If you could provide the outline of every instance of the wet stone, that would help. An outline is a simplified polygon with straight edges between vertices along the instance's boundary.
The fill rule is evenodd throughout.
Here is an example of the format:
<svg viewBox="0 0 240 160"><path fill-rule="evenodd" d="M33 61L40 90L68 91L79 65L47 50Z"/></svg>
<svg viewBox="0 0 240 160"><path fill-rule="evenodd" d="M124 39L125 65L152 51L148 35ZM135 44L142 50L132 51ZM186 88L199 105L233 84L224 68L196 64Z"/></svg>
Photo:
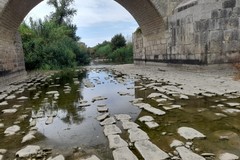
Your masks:
<svg viewBox="0 0 240 160"><path fill-rule="evenodd" d="M106 125L110 125L116 123L116 120L112 117L110 117L106 119L100 123L100 125L105 126Z"/></svg>
<svg viewBox="0 0 240 160"><path fill-rule="evenodd" d="M97 117L97 119L98 121L102 121L108 117L109 115L109 113L105 113Z"/></svg>
<svg viewBox="0 0 240 160"><path fill-rule="evenodd" d="M151 142L148 140L144 140L142 141L138 141L134 143L136 144L134 144L137 149L142 156L145 160L163 160L169 158L169 155L165 152L159 148Z"/></svg>
<svg viewBox="0 0 240 160"><path fill-rule="evenodd" d="M113 151L113 154L114 160L138 160L138 159L132 152L128 147L121 147L123 148L118 148Z"/></svg>
<svg viewBox="0 0 240 160"><path fill-rule="evenodd" d="M159 124L155 122L145 122L145 123L148 127L149 128L151 129L159 127Z"/></svg>
<svg viewBox="0 0 240 160"><path fill-rule="evenodd" d="M49 116L51 117L48 117L45 123L47 125L54 123L53 122L53 118L54 120L53 116Z"/></svg>
<svg viewBox="0 0 240 160"><path fill-rule="evenodd" d="M123 129L128 130L129 129L138 128L139 126L139 125L133 122L127 121L122 121L122 123Z"/></svg>
<svg viewBox="0 0 240 160"><path fill-rule="evenodd" d="M117 134L122 133L120 129L115 125L107 125L105 126L104 127L104 132L105 136L113 135Z"/></svg>
<svg viewBox="0 0 240 160"><path fill-rule="evenodd" d="M3 112L1 113L8 114L12 114L17 112L17 109L5 109L1 111Z"/></svg>
<svg viewBox="0 0 240 160"><path fill-rule="evenodd" d="M128 130L129 136L129 138L131 142L135 142L141 140L146 140L150 139L147 134L148 133L146 133L140 129L138 128L133 128Z"/></svg>
<svg viewBox="0 0 240 160"><path fill-rule="evenodd" d="M207 137L198 131L192 128L186 127L182 127L178 129L178 133L183 137L188 140L191 140L196 138L201 139L201 138L205 138Z"/></svg>
<svg viewBox="0 0 240 160"><path fill-rule="evenodd" d="M130 120L131 118L131 116L127 114L117 114L116 116L115 114L116 119L122 121L126 120Z"/></svg>
<svg viewBox="0 0 240 160"><path fill-rule="evenodd" d="M16 156L20 158L25 158L29 157L33 155L37 155L37 154L40 150L40 146L33 145L29 145L24 148L20 150L16 153Z"/></svg>
<svg viewBox="0 0 240 160"><path fill-rule="evenodd" d="M197 154L186 148L182 146L181 147L177 147L176 149L182 159L183 160L205 160L205 158Z"/></svg>
<svg viewBox="0 0 240 160"><path fill-rule="evenodd" d="M233 154L229 153L224 153L219 155L219 160L238 160L239 158L239 157Z"/></svg>
<svg viewBox="0 0 240 160"><path fill-rule="evenodd" d="M141 122L149 122L154 121L154 118L151 116L142 116L144 117L140 117L138 120Z"/></svg>
<svg viewBox="0 0 240 160"><path fill-rule="evenodd" d="M100 106L102 107L97 107L98 112L107 112L108 111L108 107L104 106Z"/></svg>
<svg viewBox="0 0 240 160"><path fill-rule="evenodd" d="M101 96L97 96L99 97L94 97L92 100L92 102L105 100L108 98Z"/></svg>
<svg viewBox="0 0 240 160"><path fill-rule="evenodd" d="M10 136L16 134L16 132L20 131L20 127L18 125L14 125L12 126L7 128L4 132L5 136Z"/></svg>
<svg viewBox="0 0 240 160"><path fill-rule="evenodd" d="M127 142L126 142L118 135L110 135L108 136L109 144L110 149L114 149L118 148L127 147L128 146Z"/></svg>

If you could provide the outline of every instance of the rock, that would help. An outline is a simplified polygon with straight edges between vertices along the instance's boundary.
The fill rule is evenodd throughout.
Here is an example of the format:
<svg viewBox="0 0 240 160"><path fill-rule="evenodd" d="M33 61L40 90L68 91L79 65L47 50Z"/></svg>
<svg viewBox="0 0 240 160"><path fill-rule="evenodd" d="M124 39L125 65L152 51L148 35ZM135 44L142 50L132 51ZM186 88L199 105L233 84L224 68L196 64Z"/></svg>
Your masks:
<svg viewBox="0 0 240 160"><path fill-rule="evenodd" d="M156 99L156 102L160 103L165 102L167 102L167 99L163 98L159 98L161 99Z"/></svg>
<svg viewBox="0 0 240 160"><path fill-rule="evenodd" d="M229 102L225 104L230 105L228 106L233 107L240 106L240 103L234 102Z"/></svg>
<svg viewBox="0 0 240 160"><path fill-rule="evenodd" d="M99 97L94 97L92 100L92 102L105 100L108 98L101 96L97 96Z"/></svg>
<svg viewBox="0 0 240 160"><path fill-rule="evenodd" d="M144 107L145 110L152 113L156 115L163 115L167 113L159 109L152 107Z"/></svg>
<svg viewBox="0 0 240 160"><path fill-rule="evenodd" d="M154 121L154 118L151 116L142 116L144 117L140 117L138 120L141 122L149 122Z"/></svg>
<svg viewBox="0 0 240 160"><path fill-rule="evenodd" d="M100 160L97 156L93 155L87 158L82 158L79 160Z"/></svg>
<svg viewBox="0 0 240 160"><path fill-rule="evenodd" d="M132 104L141 103L143 100L143 98L139 98L135 99L132 99L134 100L130 101Z"/></svg>
<svg viewBox="0 0 240 160"><path fill-rule="evenodd" d="M117 134L122 133L120 129L115 125L107 125L105 126L104 127L104 132L105 136L113 135Z"/></svg>
<svg viewBox="0 0 240 160"><path fill-rule="evenodd" d="M0 149L0 154L4 154L8 151L6 149Z"/></svg>
<svg viewBox="0 0 240 160"><path fill-rule="evenodd" d="M108 136L109 144L110 149L115 149L119 148L126 147L128 146L127 142L126 142L118 135L110 135Z"/></svg>
<svg viewBox="0 0 240 160"><path fill-rule="evenodd" d="M170 145L171 148L175 148L180 146L184 146L184 143L178 140L173 140L171 144Z"/></svg>
<svg viewBox="0 0 240 160"><path fill-rule="evenodd" d="M10 95L4 99L9 100L16 98L16 96L14 95Z"/></svg>
<svg viewBox="0 0 240 160"><path fill-rule="evenodd" d="M216 116L222 117L226 117L228 116L222 113L215 113Z"/></svg>
<svg viewBox="0 0 240 160"><path fill-rule="evenodd" d="M32 119L30 123L30 127L32 127L36 126L37 121L35 120L37 119Z"/></svg>
<svg viewBox="0 0 240 160"><path fill-rule="evenodd" d="M116 92L121 96L125 96L130 94L131 93L123 92Z"/></svg>
<svg viewBox="0 0 240 160"><path fill-rule="evenodd" d="M4 132L5 136L10 136L16 134L16 132L20 131L20 127L18 125L14 125L12 126L7 128Z"/></svg>
<svg viewBox="0 0 240 160"><path fill-rule="evenodd" d="M122 123L123 129L128 130L128 129L137 128L139 127L139 125L133 122L127 121L122 121Z"/></svg>
<svg viewBox="0 0 240 160"><path fill-rule="evenodd" d="M215 154L211 153L202 153L201 156L206 157L215 157Z"/></svg>
<svg viewBox="0 0 240 160"><path fill-rule="evenodd" d="M223 110L224 113L232 115L236 115L236 114L240 113L240 109L227 109Z"/></svg>
<svg viewBox="0 0 240 160"><path fill-rule="evenodd" d="M0 123L0 129L4 128L4 124L2 123Z"/></svg>
<svg viewBox="0 0 240 160"><path fill-rule="evenodd" d="M219 155L219 160L238 160L239 158L239 157L233 154L229 153L224 153Z"/></svg>
<svg viewBox="0 0 240 160"><path fill-rule="evenodd" d="M85 79L82 81L85 87L88 88L94 88L95 86L92 82L86 79Z"/></svg>
<svg viewBox="0 0 240 160"><path fill-rule="evenodd" d="M134 144L137 149L142 156L145 160L164 160L170 157L169 156L169 155L160 149L155 145L148 140L141 140L143 141L138 141Z"/></svg>
<svg viewBox="0 0 240 160"><path fill-rule="evenodd" d="M36 138L33 134L29 133L28 134L24 136L21 143L24 143L31 140Z"/></svg>
<svg viewBox="0 0 240 160"><path fill-rule="evenodd" d="M188 96L184 95L180 95L180 97L178 98L188 100L190 98Z"/></svg>
<svg viewBox="0 0 240 160"><path fill-rule="evenodd" d="M182 146L181 147L177 147L176 149L182 159L183 160L205 160L205 158L197 154L186 148Z"/></svg>
<svg viewBox="0 0 240 160"><path fill-rule="evenodd" d="M1 111L5 114L12 114L17 112L17 109L5 109Z"/></svg>
<svg viewBox="0 0 240 160"><path fill-rule="evenodd" d="M101 122L100 125L105 126L106 125L110 125L116 123L116 121L113 117L109 117L111 118L108 118Z"/></svg>
<svg viewBox="0 0 240 160"><path fill-rule="evenodd" d="M117 114L116 116L115 114L116 119L122 121L126 120L130 120L131 118L131 116L127 114Z"/></svg>
<svg viewBox="0 0 240 160"><path fill-rule="evenodd" d="M59 155L55 157L50 160L65 160L65 157L63 155Z"/></svg>
<svg viewBox="0 0 240 160"><path fill-rule="evenodd" d="M0 106L3 106L8 105L8 102L6 101L4 101L0 103Z"/></svg>
<svg viewBox="0 0 240 160"><path fill-rule="evenodd" d="M0 154L0 160L3 160L3 155Z"/></svg>
<svg viewBox="0 0 240 160"><path fill-rule="evenodd" d="M159 127L159 124L155 122L145 122L145 123L148 127L149 128L151 129Z"/></svg>
<svg viewBox="0 0 240 160"><path fill-rule="evenodd" d="M49 116L51 117L48 117L45 123L47 125L54 123L53 122L53 116Z"/></svg>
<svg viewBox="0 0 240 160"><path fill-rule="evenodd" d="M97 120L100 121L104 120L105 119L109 116L109 113L105 113L97 117Z"/></svg>
<svg viewBox="0 0 240 160"><path fill-rule="evenodd" d="M114 160L138 160L138 159L132 152L128 147L121 147L123 148L118 148L113 151L113 154Z"/></svg>
<svg viewBox="0 0 240 160"><path fill-rule="evenodd" d="M186 127L182 127L178 129L178 133L183 137L188 140L191 140L197 138L205 138L207 137L198 131L192 128Z"/></svg>
<svg viewBox="0 0 240 160"><path fill-rule="evenodd" d="M135 142L141 140L146 140L150 139L147 134L148 133L146 133L140 129L138 128L133 128L128 130L129 136L129 138L131 142Z"/></svg>
<svg viewBox="0 0 240 160"><path fill-rule="evenodd" d="M46 92L47 95L51 95L58 94L60 93L57 91L50 91Z"/></svg>
<svg viewBox="0 0 240 160"><path fill-rule="evenodd" d="M109 109L105 106L100 106L102 107L97 107L98 112L107 112L108 110Z"/></svg>
<svg viewBox="0 0 240 160"><path fill-rule="evenodd" d="M22 106L23 105L13 105L12 109L13 108L18 108Z"/></svg>
<svg viewBox="0 0 240 160"><path fill-rule="evenodd" d="M83 104L78 104L77 107L87 107L92 105L89 103L81 103Z"/></svg>
<svg viewBox="0 0 240 160"><path fill-rule="evenodd" d="M26 158L32 156L32 155L36 155L40 150L41 149L40 146L33 145L29 145L24 148L20 150L16 153L16 157L22 158Z"/></svg>
<svg viewBox="0 0 240 160"><path fill-rule="evenodd" d="M23 96L16 99L20 100L26 100L30 98Z"/></svg>
<svg viewBox="0 0 240 160"><path fill-rule="evenodd" d="M162 107L166 110L179 109L181 108L181 105L172 105L170 106L164 106Z"/></svg>

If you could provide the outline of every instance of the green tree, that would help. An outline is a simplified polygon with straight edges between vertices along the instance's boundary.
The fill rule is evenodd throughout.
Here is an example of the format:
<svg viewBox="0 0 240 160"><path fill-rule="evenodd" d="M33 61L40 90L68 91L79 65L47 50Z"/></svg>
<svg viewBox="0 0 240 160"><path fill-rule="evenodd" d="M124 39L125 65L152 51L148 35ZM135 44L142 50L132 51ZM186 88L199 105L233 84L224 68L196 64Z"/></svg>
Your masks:
<svg viewBox="0 0 240 160"><path fill-rule="evenodd" d="M114 36L111 40L111 42L113 50L117 50L115 49L120 48L126 46L126 39L125 38L122 34L118 34Z"/></svg>

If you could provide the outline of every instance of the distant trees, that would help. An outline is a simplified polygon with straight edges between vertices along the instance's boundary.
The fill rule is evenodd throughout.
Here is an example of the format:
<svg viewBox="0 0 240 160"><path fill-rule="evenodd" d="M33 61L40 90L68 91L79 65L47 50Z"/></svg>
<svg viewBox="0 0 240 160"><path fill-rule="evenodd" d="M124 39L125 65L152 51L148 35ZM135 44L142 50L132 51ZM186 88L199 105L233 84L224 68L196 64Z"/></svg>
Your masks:
<svg viewBox="0 0 240 160"><path fill-rule="evenodd" d="M30 20L30 24L22 23L19 29L20 33L22 37L23 47L25 55L25 60L27 70L36 69L60 69L68 67L73 67L77 65L81 65L88 64L89 60L87 46L79 43L78 41L80 38L76 35L76 31L77 27L71 23L71 18L76 12L76 10L69 7L73 0L49 0L47 3L55 7L55 12L51 13L50 18L46 18L43 20L40 19L36 21Z"/></svg>
<svg viewBox="0 0 240 160"><path fill-rule="evenodd" d="M131 63L133 60L133 46L131 42L128 42L127 44L126 40L122 34L118 34L114 36L113 36L111 40L111 42L105 41L103 43L99 44L94 47L93 56L94 58L107 59L113 62L127 63Z"/></svg>

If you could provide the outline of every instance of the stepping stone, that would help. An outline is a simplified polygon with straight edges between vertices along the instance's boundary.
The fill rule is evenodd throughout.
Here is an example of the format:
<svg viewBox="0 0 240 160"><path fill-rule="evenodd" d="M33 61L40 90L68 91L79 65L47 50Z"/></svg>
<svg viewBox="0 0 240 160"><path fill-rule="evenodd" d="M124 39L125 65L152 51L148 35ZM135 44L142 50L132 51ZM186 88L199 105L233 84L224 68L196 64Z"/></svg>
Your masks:
<svg viewBox="0 0 240 160"><path fill-rule="evenodd" d="M101 96L97 96L99 97L94 97L92 100L92 102L105 100L108 98Z"/></svg>
<svg viewBox="0 0 240 160"><path fill-rule="evenodd" d="M114 160L138 160L138 159L128 147L121 147L123 148L118 148L113 151L113 154Z"/></svg>
<svg viewBox="0 0 240 160"><path fill-rule="evenodd" d="M12 109L13 108L18 108L22 106L23 105L13 105Z"/></svg>
<svg viewBox="0 0 240 160"><path fill-rule="evenodd" d="M205 138L207 137L198 131L192 128L186 127L182 127L178 129L178 132L180 135L181 136L188 140L192 140L196 138L200 139Z"/></svg>
<svg viewBox="0 0 240 160"><path fill-rule="evenodd" d="M181 105L172 105L170 106L164 106L163 108L166 110L179 109L181 108Z"/></svg>
<svg viewBox="0 0 240 160"><path fill-rule="evenodd" d="M14 125L12 126L7 128L4 132L5 136L10 136L16 134L16 132L20 131L20 127L18 125Z"/></svg>
<svg viewBox="0 0 240 160"><path fill-rule="evenodd" d="M205 160L205 158L197 154L186 148L182 146L181 147L177 147L176 150L179 154L182 159L183 160Z"/></svg>
<svg viewBox="0 0 240 160"><path fill-rule="evenodd" d="M188 96L184 95L180 95L179 99L180 98L181 99L188 100L190 98Z"/></svg>
<svg viewBox="0 0 240 160"><path fill-rule="evenodd" d="M21 142L22 143L24 143L31 140L36 138L33 134L29 133L28 134L24 136Z"/></svg>
<svg viewBox="0 0 240 160"><path fill-rule="evenodd" d="M129 101L133 104L139 103L143 101L143 98L136 98L138 99L134 99L131 101Z"/></svg>
<svg viewBox="0 0 240 160"><path fill-rule="evenodd" d="M131 119L131 116L127 114L119 114L115 115L116 119L120 121L129 120Z"/></svg>
<svg viewBox="0 0 240 160"><path fill-rule="evenodd" d="M138 128L132 128L134 129L130 129L128 130L129 136L129 138L131 142L135 142L141 140L146 140L150 139L147 134L148 133L146 133L140 129Z"/></svg>
<svg viewBox="0 0 240 160"><path fill-rule="evenodd" d="M12 114L17 112L17 109L5 109L1 111L3 112L1 113L8 114Z"/></svg>
<svg viewBox="0 0 240 160"><path fill-rule="evenodd" d="M240 113L240 109L227 109L223 110L224 113L232 115L236 115L236 114Z"/></svg>
<svg viewBox="0 0 240 160"><path fill-rule="evenodd" d="M159 97L167 99L172 99L167 96L163 94L159 93L152 93L146 98L158 98Z"/></svg>
<svg viewBox="0 0 240 160"><path fill-rule="evenodd" d="M79 160L100 160L97 156L93 155L87 158L82 158Z"/></svg>
<svg viewBox="0 0 240 160"><path fill-rule="evenodd" d="M156 99L156 102L160 103L165 102L167 102L167 99L163 98L159 98L161 99Z"/></svg>
<svg viewBox="0 0 240 160"><path fill-rule="evenodd" d="M135 103L137 104L133 104L141 109L145 108L146 107L151 107L151 105L146 103Z"/></svg>
<svg viewBox="0 0 240 160"><path fill-rule="evenodd" d="M152 107L144 107L145 110L152 113L156 115L163 115L167 113L159 109Z"/></svg>
<svg viewBox="0 0 240 160"><path fill-rule="evenodd" d="M6 101L2 102L1 101L0 106L2 106L8 105L8 102Z"/></svg>
<svg viewBox="0 0 240 160"><path fill-rule="evenodd" d="M117 92L120 96L125 96L130 94L126 92Z"/></svg>
<svg viewBox="0 0 240 160"><path fill-rule="evenodd" d="M0 160L3 160L3 155L0 155Z"/></svg>
<svg viewBox="0 0 240 160"><path fill-rule="evenodd" d="M229 153L224 153L219 155L219 160L238 160L239 158L239 157L233 154Z"/></svg>
<svg viewBox="0 0 240 160"><path fill-rule="evenodd" d="M159 127L159 124L155 122L145 122L145 123L148 127L149 128L151 129Z"/></svg>
<svg viewBox="0 0 240 160"><path fill-rule="evenodd" d="M2 123L0 123L0 129L3 128L4 128L4 124Z"/></svg>
<svg viewBox="0 0 240 160"><path fill-rule="evenodd" d="M30 123L30 127L32 127L36 126L37 121L35 120L37 119L32 119Z"/></svg>
<svg viewBox="0 0 240 160"><path fill-rule="evenodd" d="M48 117L45 123L47 125L54 123L53 122L53 116L49 116L51 117Z"/></svg>
<svg viewBox="0 0 240 160"><path fill-rule="evenodd" d="M20 100L26 100L30 98L23 96L16 99Z"/></svg>
<svg viewBox="0 0 240 160"><path fill-rule="evenodd" d="M45 93L48 95L60 94L59 93L58 91L57 91L50 91Z"/></svg>
<svg viewBox="0 0 240 160"><path fill-rule="evenodd" d="M154 121L154 118L151 116L144 116L138 119L140 122L149 122Z"/></svg>
<svg viewBox="0 0 240 160"><path fill-rule="evenodd" d="M83 104L78 104L77 107L87 107L92 105L88 103L81 103Z"/></svg>
<svg viewBox="0 0 240 160"><path fill-rule="evenodd" d="M164 160L170 157L169 156L169 155L160 149L154 144L148 140L141 140L143 141L138 141L134 144L137 149L144 159L145 160Z"/></svg>
<svg viewBox="0 0 240 160"><path fill-rule="evenodd" d="M0 154L4 154L8 152L7 151L6 149L0 149Z"/></svg>
<svg viewBox="0 0 240 160"><path fill-rule="evenodd" d="M104 127L104 132L105 136L113 135L117 134L122 133L120 129L115 125L107 125L105 126Z"/></svg>
<svg viewBox="0 0 240 160"><path fill-rule="evenodd" d="M16 157L22 158L26 158L32 156L32 155L36 155L40 150L41 149L40 146L33 145L29 145L24 148L20 150L16 153Z"/></svg>
<svg viewBox="0 0 240 160"><path fill-rule="evenodd" d="M139 125L133 122L126 121L122 121L122 123L123 129L128 130L129 129L138 128L139 126Z"/></svg>
<svg viewBox="0 0 240 160"><path fill-rule="evenodd" d="M233 107L240 106L240 103L234 102L229 102L225 104L230 105L228 106Z"/></svg>
<svg viewBox="0 0 240 160"><path fill-rule="evenodd" d="M119 135L110 135L108 136L109 144L110 149L115 149L124 147L128 147L128 143L123 140Z"/></svg>
<svg viewBox="0 0 240 160"><path fill-rule="evenodd" d="M10 100L16 98L16 96L15 95L11 95L5 98L6 100Z"/></svg>
<svg viewBox="0 0 240 160"><path fill-rule="evenodd" d="M97 120L100 121L104 120L105 119L109 116L109 113L105 113L97 117Z"/></svg>
<svg viewBox="0 0 240 160"><path fill-rule="evenodd" d="M113 117L109 117L111 118L108 118L101 122L100 125L105 126L106 125L110 125L116 123L116 121Z"/></svg>
<svg viewBox="0 0 240 160"><path fill-rule="evenodd" d="M171 144L170 145L171 148L176 148L177 147L184 146L184 143L178 140L173 140Z"/></svg>
<svg viewBox="0 0 240 160"><path fill-rule="evenodd" d="M106 107L97 107L98 112L107 112L108 110L108 108Z"/></svg>

